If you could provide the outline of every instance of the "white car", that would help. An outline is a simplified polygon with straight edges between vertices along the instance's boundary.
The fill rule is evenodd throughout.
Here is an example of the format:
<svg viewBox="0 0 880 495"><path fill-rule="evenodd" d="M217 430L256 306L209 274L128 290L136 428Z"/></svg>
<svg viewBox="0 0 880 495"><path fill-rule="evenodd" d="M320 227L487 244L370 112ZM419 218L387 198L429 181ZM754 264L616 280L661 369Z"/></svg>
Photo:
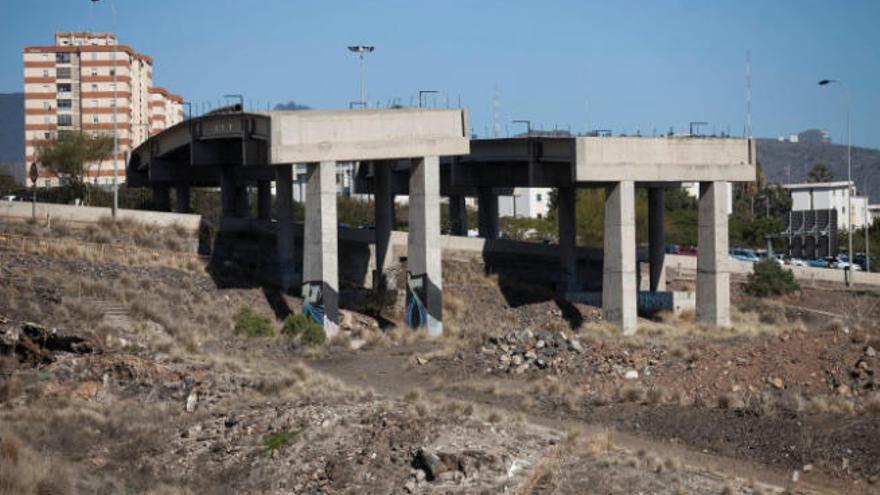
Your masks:
<svg viewBox="0 0 880 495"><path fill-rule="evenodd" d="M799 258L793 258L789 259L788 264L792 266L799 266L804 267L802 266L807 266L807 263L803 260Z"/></svg>

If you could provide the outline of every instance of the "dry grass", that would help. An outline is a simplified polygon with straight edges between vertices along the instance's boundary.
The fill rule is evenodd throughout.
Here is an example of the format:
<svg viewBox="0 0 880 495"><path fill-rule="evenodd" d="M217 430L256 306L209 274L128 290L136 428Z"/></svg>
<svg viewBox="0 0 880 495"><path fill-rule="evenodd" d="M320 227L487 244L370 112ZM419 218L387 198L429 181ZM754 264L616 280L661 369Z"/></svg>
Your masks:
<svg viewBox="0 0 880 495"><path fill-rule="evenodd" d="M64 495L73 493L73 484L67 468L56 461L47 460L45 456L39 456L8 430L0 430L0 495Z"/></svg>

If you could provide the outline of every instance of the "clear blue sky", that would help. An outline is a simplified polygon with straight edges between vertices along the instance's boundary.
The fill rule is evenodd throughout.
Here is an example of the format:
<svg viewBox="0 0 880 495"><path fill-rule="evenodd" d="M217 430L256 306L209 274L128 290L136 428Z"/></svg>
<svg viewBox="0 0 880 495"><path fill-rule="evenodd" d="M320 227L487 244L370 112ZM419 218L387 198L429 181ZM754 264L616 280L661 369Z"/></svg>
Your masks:
<svg viewBox="0 0 880 495"><path fill-rule="evenodd" d="M817 87L819 78L843 79L853 93L853 143L880 149L880 2L876 1L553 1L448 1L376 0L355 2L274 0L117 0L119 40L155 58L154 81L194 102L217 101L225 93L243 93L255 106L292 100L318 108L343 108L358 95L358 66L345 46L360 43L377 45L367 60L367 93L371 106L397 97L405 104L416 102L419 89L439 90L469 110L471 128L480 135L492 130L494 86L498 84L502 133L511 119L531 119L535 128L608 128L629 133L686 129L690 120L706 120L718 130L741 134L745 120L745 53L751 49L754 135L772 137L814 127L827 128L837 143L845 137L844 97L839 87ZM109 0L1 0L0 15L0 92L22 91L21 47L51 44L54 30L111 30ZM437 105L445 105L445 96L438 97Z"/></svg>

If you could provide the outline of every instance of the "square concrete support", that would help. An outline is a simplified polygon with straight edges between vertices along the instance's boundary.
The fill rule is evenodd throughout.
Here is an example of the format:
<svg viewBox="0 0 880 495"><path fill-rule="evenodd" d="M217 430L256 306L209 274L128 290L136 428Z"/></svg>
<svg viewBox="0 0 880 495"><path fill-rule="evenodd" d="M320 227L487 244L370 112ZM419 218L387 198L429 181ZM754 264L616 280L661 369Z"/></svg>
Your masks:
<svg viewBox="0 0 880 495"><path fill-rule="evenodd" d="M293 227L292 192L292 165L281 165L276 167L276 206L277 230L276 234L277 246L277 254L279 266L279 279L282 290L287 291L299 277L296 267L296 259Z"/></svg>
<svg viewBox="0 0 880 495"><path fill-rule="evenodd" d="M189 213L191 209L191 190L188 184L182 182L175 185L175 197L176 195L175 207L177 213Z"/></svg>
<svg viewBox="0 0 880 495"><path fill-rule="evenodd" d="M442 273L440 235L440 203L439 188L440 182L439 159L436 155L413 160L410 167L409 200L408 269L406 280L406 322L412 328L426 328L431 336L442 336Z"/></svg>
<svg viewBox="0 0 880 495"><path fill-rule="evenodd" d="M231 166L226 166L221 169L221 209L223 217L233 217L237 216L237 211L238 193L235 179L234 168Z"/></svg>
<svg viewBox="0 0 880 495"><path fill-rule="evenodd" d="M498 195L493 192L491 188L487 187L480 187L478 193L478 222L479 236L488 239L497 239L499 234L498 201Z"/></svg>
<svg viewBox="0 0 880 495"><path fill-rule="evenodd" d="M603 279L602 302L605 319L619 326L625 335L635 334L637 323L636 249L635 198L633 181L622 181L606 188L604 234Z"/></svg>
<svg viewBox="0 0 880 495"><path fill-rule="evenodd" d="M303 279L302 291L303 303L303 312L310 316L317 322L323 325L328 337L333 337L338 331L338 235L336 199L336 162L331 162L310 163L307 167L304 238Z"/></svg>
<svg viewBox="0 0 880 495"><path fill-rule="evenodd" d="M730 316L730 280L728 262L728 218L726 212L728 190L726 181L700 182L700 194L698 210L698 247L697 270L696 311L697 319L723 327L729 327L731 323Z"/></svg>
<svg viewBox="0 0 880 495"><path fill-rule="evenodd" d="M649 234L649 290L653 292L661 292L666 291L665 263L665 239L664 216L664 190L660 188L649 188L648 194Z"/></svg>
<svg viewBox="0 0 880 495"><path fill-rule="evenodd" d="M450 235L457 236L468 236L468 223L465 197L461 195L453 195L449 197L449 211Z"/></svg>
<svg viewBox="0 0 880 495"><path fill-rule="evenodd" d="M394 226L394 197L392 191L392 162L374 162L374 169L375 187L374 191L375 225L375 271L373 275L373 289L380 292L388 289L388 281L384 271L389 260L390 236Z"/></svg>
<svg viewBox="0 0 880 495"><path fill-rule="evenodd" d="M152 186L152 201L160 211L170 211L170 188L166 185L160 185L162 184Z"/></svg>
<svg viewBox="0 0 880 495"><path fill-rule="evenodd" d="M575 221L575 203L576 189L572 187L558 188L558 221L560 268L560 282L558 290L563 295L568 291L577 290L576 226Z"/></svg>
<svg viewBox="0 0 880 495"><path fill-rule="evenodd" d="M257 186L257 197L258 219L267 221L271 219L272 200L271 189L271 181L258 181Z"/></svg>
<svg viewBox="0 0 880 495"><path fill-rule="evenodd" d="M237 185L234 189L235 213L235 217L246 219L250 217L250 211L248 189L247 185L243 184L241 185Z"/></svg>

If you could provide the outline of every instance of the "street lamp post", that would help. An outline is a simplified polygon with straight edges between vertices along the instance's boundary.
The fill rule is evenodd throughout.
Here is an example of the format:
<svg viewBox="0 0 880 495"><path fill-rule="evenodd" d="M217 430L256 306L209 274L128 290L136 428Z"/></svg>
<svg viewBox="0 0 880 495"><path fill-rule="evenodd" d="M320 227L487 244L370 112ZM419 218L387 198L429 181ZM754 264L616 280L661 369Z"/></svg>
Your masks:
<svg viewBox="0 0 880 495"><path fill-rule="evenodd" d="M825 86L831 84L838 84L843 88L846 98L846 102L847 120L846 124L847 136L847 180L848 184L847 191L847 215L848 251L847 255L848 257L847 272L851 273L853 259L852 218L852 187L851 146L851 96L848 88L841 80L835 80L825 79L818 82L819 86ZM847 285L851 285L851 274L846 280Z"/></svg>
<svg viewBox="0 0 880 495"><path fill-rule="evenodd" d="M435 90L420 90L419 93L419 108L423 108L423 95L428 94L435 94L439 92Z"/></svg>
<svg viewBox="0 0 880 495"><path fill-rule="evenodd" d="M531 136L531 130L532 132L531 124L530 120L513 120L512 123L514 123L525 124L527 128L527 136Z"/></svg>
<svg viewBox="0 0 880 495"><path fill-rule="evenodd" d="M116 75L117 71L116 60L116 44L117 18L114 0L110 0L112 20L112 31L114 38L114 46L111 53L112 99L112 120L113 142L113 175L112 179L113 191L113 200L111 214L114 223L117 217L118 203L118 165L117 160L119 151L118 148L117 125L117 79ZM93 4L101 0L92 0Z"/></svg>
<svg viewBox="0 0 880 495"><path fill-rule="evenodd" d="M360 65L360 105L362 108L366 108L364 75L364 54L374 52L375 46L363 45L348 46L348 50L359 55Z"/></svg>

